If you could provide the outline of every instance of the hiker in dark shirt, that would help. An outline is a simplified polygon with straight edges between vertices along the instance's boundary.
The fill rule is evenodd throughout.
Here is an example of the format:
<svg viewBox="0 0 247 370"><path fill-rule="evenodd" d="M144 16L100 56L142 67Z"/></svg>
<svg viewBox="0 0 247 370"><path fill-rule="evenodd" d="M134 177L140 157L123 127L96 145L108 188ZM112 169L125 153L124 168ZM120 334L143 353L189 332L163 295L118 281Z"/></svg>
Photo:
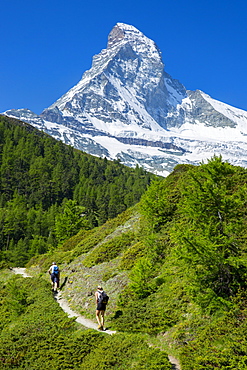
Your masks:
<svg viewBox="0 0 247 370"><path fill-rule="evenodd" d="M96 293L95 291L96 307L96 317L98 324L98 329L100 330L104 330L104 316L106 308L106 303L101 302L100 299L101 294L104 292L102 287L100 286L98 286Z"/></svg>

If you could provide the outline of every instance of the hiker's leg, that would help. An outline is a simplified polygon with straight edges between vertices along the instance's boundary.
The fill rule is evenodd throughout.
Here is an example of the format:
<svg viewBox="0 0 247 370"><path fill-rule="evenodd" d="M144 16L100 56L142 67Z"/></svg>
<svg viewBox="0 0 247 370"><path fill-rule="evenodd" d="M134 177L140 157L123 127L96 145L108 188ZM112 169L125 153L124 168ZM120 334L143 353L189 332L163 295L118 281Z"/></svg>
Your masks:
<svg viewBox="0 0 247 370"><path fill-rule="evenodd" d="M58 278L56 275L54 278L54 292L57 292L58 284Z"/></svg>
<svg viewBox="0 0 247 370"><path fill-rule="evenodd" d="M54 290L54 280L52 274L51 276L51 280L52 290Z"/></svg>
<svg viewBox="0 0 247 370"><path fill-rule="evenodd" d="M102 326L104 329L104 317L105 311L103 310L101 312L102 322Z"/></svg>
<svg viewBox="0 0 247 370"><path fill-rule="evenodd" d="M103 325L101 324L100 315L100 310L96 310L96 318L99 326Z"/></svg>
<svg viewBox="0 0 247 370"><path fill-rule="evenodd" d="M53 286L54 292L57 292L57 281L55 279L54 284L54 288Z"/></svg>

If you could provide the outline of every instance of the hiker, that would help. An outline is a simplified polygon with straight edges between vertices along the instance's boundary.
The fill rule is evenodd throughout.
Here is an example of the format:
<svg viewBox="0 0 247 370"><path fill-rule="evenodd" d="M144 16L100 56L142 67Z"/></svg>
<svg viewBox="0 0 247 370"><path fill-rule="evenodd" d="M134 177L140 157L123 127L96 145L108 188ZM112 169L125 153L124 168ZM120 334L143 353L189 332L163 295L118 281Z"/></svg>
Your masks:
<svg viewBox="0 0 247 370"><path fill-rule="evenodd" d="M107 295L104 291L102 287L103 286L98 286L96 293L95 291L96 307L96 317L98 324L98 329L101 330L105 330L104 327L104 316L108 299L109 299Z"/></svg>
<svg viewBox="0 0 247 370"><path fill-rule="evenodd" d="M57 292L57 290L59 287L59 282L60 272L58 267L56 263L57 262L53 262L51 266L48 271L48 272L50 275L52 287L52 291L55 292Z"/></svg>

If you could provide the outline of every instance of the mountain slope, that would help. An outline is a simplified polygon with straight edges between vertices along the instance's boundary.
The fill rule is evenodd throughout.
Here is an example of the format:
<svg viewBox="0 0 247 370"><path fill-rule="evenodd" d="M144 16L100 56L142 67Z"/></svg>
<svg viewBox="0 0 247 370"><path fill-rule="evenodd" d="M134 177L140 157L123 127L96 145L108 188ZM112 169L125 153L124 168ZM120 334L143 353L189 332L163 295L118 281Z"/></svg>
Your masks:
<svg viewBox="0 0 247 370"><path fill-rule="evenodd" d="M247 142L247 113L215 100L199 90L187 91L183 85L165 72L160 50L155 43L134 27L118 22L109 34L107 47L94 57L91 69L85 72L78 84L56 101L39 116L26 109L5 111L6 115L17 117L35 126L62 141L91 154L112 159L119 159L125 164L132 167L138 163L146 169L166 176L177 163L197 163L219 153L233 164L246 166Z"/></svg>

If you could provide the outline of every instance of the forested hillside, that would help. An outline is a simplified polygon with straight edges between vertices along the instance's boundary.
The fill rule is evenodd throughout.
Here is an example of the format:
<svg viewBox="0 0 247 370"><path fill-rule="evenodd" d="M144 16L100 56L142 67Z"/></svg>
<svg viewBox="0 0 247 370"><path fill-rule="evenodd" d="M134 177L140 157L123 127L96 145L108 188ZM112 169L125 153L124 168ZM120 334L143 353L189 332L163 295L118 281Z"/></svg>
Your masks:
<svg viewBox="0 0 247 370"><path fill-rule="evenodd" d="M90 229L103 223L138 202L154 175L148 173L139 168L131 169L122 165L117 161L112 162L105 159L97 158L86 154L67 146L30 126L20 121L0 115L0 261L8 261L16 265L24 265L32 256L44 253L55 248L65 240L76 233L81 229Z"/></svg>
<svg viewBox="0 0 247 370"><path fill-rule="evenodd" d="M221 369L242 370L247 369L247 325L246 321L247 309L247 232L247 216L246 212L247 192L247 170L223 162L221 158L214 157L207 163L196 167L188 165L177 166L171 175L165 179L154 181L143 196L139 204L101 226L86 232L81 232L65 242L53 255L30 261L29 265L30 271L40 273L45 272L54 257L60 263L63 279L67 278L67 283L63 289L63 294L74 309L90 318L94 319L94 301L93 292L99 281L110 295L110 302L107 311L107 324L119 332L140 333L148 335L148 343L174 354L180 358L183 370L206 369Z"/></svg>

